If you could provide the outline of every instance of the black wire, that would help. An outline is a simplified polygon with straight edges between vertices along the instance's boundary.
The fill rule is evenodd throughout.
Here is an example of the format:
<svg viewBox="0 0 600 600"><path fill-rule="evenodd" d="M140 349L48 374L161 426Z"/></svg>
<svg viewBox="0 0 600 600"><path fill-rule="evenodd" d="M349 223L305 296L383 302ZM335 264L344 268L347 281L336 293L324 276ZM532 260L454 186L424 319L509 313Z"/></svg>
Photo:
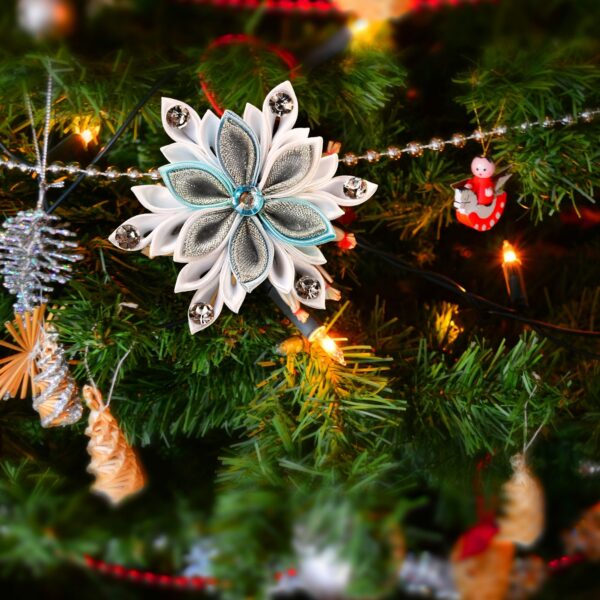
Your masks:
<svg viewBox="0 0 600 600"><path fill-rule="evenodd" d="M170 70L152 86L132 110L113 136L89 164L88 166L92 166L98 163L111 149L135 118L139 112L159 89L180 69L178 68ZM85 179L86 175L82 172L75 180L47 210L48 215L56 210L79 185Z"/></svg>
<svg viewBox="0 0 600 600"><path fill-rule="evenodd" d="M13 153L1 142L0 143L0 150L10 158L19 164L24 164L29 167L33 166L28 163Z"/></svg>
<svg viewBox="0 0 600 600"><path fill-rule="evenodd" d="M365 251L378 256L396 268L406 271L447 290L455 294L465 301L472 307L487 314L513 320L530 326L550 340L571 350L585 354L596 359L600 359L600 354L576 347L552 335L547 331L552 331L572 336L592 338L600 338L600 331L582 330L564 327L524 316L513 309L496 303L476 294L467 291L464 287L445 275L416 267L407 262L371 245L361 237L357 235L357 245Z"/></svg>

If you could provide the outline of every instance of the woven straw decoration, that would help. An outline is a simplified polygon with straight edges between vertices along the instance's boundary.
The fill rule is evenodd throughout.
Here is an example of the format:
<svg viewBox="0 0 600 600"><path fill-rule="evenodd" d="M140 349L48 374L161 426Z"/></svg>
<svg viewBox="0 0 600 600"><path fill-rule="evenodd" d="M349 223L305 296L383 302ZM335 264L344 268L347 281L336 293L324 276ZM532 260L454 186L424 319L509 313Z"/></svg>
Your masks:
<svg viewBox="0 0 600 600"><path fill-rule="evenodd" d="M461 539L456 545L451 555L453 577L461 600L504 600L508 590L513 562L515 547L513 543L499 539L495 537L484 551L464 559L459 559L461 552Z"/></svg>
<svg viewBox="0 0 600 600"><path fill-rule="evenodd" d="M117 505L127 497L141 490L145 485L145 477L136 453L129 445L115 418L111 413L109 407L104 404L101 393L97 388L88 385L83 387L83 396L89 411L88 426L85 432L90 439L87 449L91 459L87 470L97 478L92 486L92 490L108 499L111 504Z"/></svg>
<svg viewBox="0 0 600 600"><path fill-rule="evenodd" d="M25 399L28 395L30 386L34 387L33 380L37 373L35 362L35 355L37 351L44 322L45 304L29 312L15 315L14 323L6 322L5 326L15 343L0 341L0 346L13 351L11 355L0 359L0 398L18 398Z"/></svg>
<svg viewBox="0 0 600 600"><path fill-rule="evenodd" d="M508 540L525 547L532 546L543 533L545 524L545 510L544 493L541 483L533 474L527 465L524 454L518 454L511 459L513 474L510 480L504 484L502 489L505 500L502 517L498 519L499 531L498 538Z"/></svg>

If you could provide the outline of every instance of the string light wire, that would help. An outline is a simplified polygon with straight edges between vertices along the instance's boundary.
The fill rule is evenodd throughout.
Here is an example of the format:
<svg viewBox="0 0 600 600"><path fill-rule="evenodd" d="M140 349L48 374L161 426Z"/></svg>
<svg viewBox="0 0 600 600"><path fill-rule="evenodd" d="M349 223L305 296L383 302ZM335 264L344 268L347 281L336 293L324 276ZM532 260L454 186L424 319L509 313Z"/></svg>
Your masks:
<svg viewBox="0 0 600 600"><path fill-rule="evenodd" d="M378 256L394 267L417 276L449 291L460 297L473 308L481 312L491 315L520 322L533 328L541 335L560 345L565 346L574 351L584 353L592 358L600 359L600 354L576 347L548 333L547 331L561 333L567 335L595 339L600 339L600 331L584 330L566 327L527 317L508 307L496 303L476 294L469 292L457 282L442 274L432 271L416 267L405 261L371 245L360 236L357 236L357 246L367 252Z"/></svg>

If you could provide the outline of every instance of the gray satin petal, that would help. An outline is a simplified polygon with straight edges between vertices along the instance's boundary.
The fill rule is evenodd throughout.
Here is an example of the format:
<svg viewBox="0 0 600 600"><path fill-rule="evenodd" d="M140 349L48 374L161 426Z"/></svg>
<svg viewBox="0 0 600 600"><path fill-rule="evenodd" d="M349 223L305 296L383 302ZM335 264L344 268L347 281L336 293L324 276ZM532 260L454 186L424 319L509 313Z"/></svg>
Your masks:
<svg viewBox="0 0 600 600"><path fill-rule="evenodd" d="M190 168L170 169L168 177L173 190L181 199L190 204L196 206L204 206L217 204L225 201L229 199L231 195L225 186L214 176L210 173L199 169Z"/></svg>
<svg viewBox="0 0 600 600"><path fill-rule="evenodd" d="M202 256L216 249L225 239L230 232L237 215L234 211L230 209L207 212L201 211L191 224L183 241L181 254L183 258L192 258Z"/></svg>
<svg viewBox="0 0 600 600"><path fill-rule="evenodd" d="M265 195L277 193L292 188L306 176L312 167L314 158L314 149L312 145L308 144L299 144L282 153L273 164L263 188L263 192Z"/></svg>
<svg viewBox="0 0 600 600"><path fill-rule="evenodd" d="M230 111L226 111L222 118L217 138L217 154L222 167L236 187L255 184L258 174L259 145L254 133L242 119Z"/></svg>
<svg viewBox="0 0 600 600"><path fill-rule="evenodd" d="M291 241L312 241L327 235L331 231L328 223L319 212L307 204L284 199L267 201L260 216L268 227Z"/></svg>
<svg viewBox="0 0 600 600"><path fill-rule="evenodd" d="M244 218L230 240L230 261L233 273L242 285L249 284L266 275L270 265L271 258L268 245L261 231L252 218Z"/></svg>

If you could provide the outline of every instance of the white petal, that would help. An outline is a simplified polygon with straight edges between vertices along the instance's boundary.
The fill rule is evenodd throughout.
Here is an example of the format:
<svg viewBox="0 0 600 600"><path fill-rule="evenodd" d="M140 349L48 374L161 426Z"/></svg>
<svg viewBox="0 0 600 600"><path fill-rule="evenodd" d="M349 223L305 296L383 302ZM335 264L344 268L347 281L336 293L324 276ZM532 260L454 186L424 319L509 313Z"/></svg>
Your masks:
<svg viewBox="0 0 600 600"><path fill-rule="evenodd" d="M169 256L174 254L175 249L179 235L184 224L187 219L194 215L194 211L188 210L183 210L173 215L169 215L169 218L162 222L154 231L149 249L149 257L153 258L157 256Z"/></svg>
<svg viewBox="0 0 600 600"><path fill-rule="evenodd" d="M287 252L284 245L273 239L274 251L274 258L271 270L269 274L269 280L278 292L285 294L290 293L294 285L294 264L291 258Z"/></svg>
<svg viewBox="0 0 600 600"><path fill-rule="evenodd" d="M163 147L162 146L161 151L166 158L170 163L189 162L194 162L198 161L203 162L209 162L209 157L203 152L201 147L190 142L177 142Z"/></svg>
<svg viewBox="0 0 600 600"><path fill-rule="evenodd" d="M262 113L260 110L251 104L247 104L244 111L243 119L255 133L260 145L259 174L261 171L270 146L271 140L271 133L267 126Z"/></svg>
<svg viewBox="0 0 600 600"><path fill-rule="evenodd" d="M330 155L325 155L320 159L319 164L312 181L308 184L307 189L314 190L312 189L317 189L330 182L335 175L339 165L339 158L337 154L332 154Z"/></svg>
<svg viewBox="0 0 600 600"><path fill-rule="evenodd" d="M210 164L220 169L221 169L219 161L216 155L216 146L217 134L220 122L220 120L212 111L208 110L205 114L201 124L199 138L198 142L202 150Z"/></svg>
<svg viewBox="0 0 600 600"><path fill-rule="evenodd" d="M140 242L134 248L126 249L129 251L138 251L146 247L151 241L155 230L161 222L169 218L169 215L165 214L144 213L133 217L124 222L121 226L127 225L131 225L137 229L141 237ZM115 236L118 228L109 236L108 240L120 249Z"/></svg>
<svg viewBox="0 0 600 600"><path fill-rule="evenodd" d="M295 128L285 132L284 132L274 140L269 149L269 152L274 152L286 144L295 143L300 143L307 140L310 134L310 128Z"/></svg>
<svg viewBox="0 0 600 600"><path fill-rule="evenodd" d="M233 313L238 313L246 296L246 292L236 279L231 270L228 258L223 269L221 269L220 278L220 289L225 303Z"/></svg>
<svg viewBox="0 0 600 600"><path fill-rule="evenodd" d="M165 97L163 96L161 106L161 114L163 127L168 135L176 142L190 142L197 143L200 129L201 120L198 114L192 107L181 101ZM169 110L178 105L184 107L189 111L189 119L186 125L181 128L173 127L168 124L166 117Z"/></svg>
<svg viewBox="0 0 600 600"><path fill-rule="evenodd" d="M313 178L318 167L322 152L323 139L319 137L316 137L297 143L286 144L274 152L270 152L268 156L263 170L262 179L258 187L261 189L265 189L267 182L269 188L277 188L268 194L273 198L290 197L297 192L306 189L307 185ZM310 148L311 153L310 158L310 162L307 161L303 164L297 162L297 169L295 174L291 173L288 185L283 181L274 184L269 178L275 166L275 173L281 164L286 160L286 155L302 152L303 148Z"/></svg>
<svg viewBox="0 0 600 600"><path fill-rule="evenodd" d="M296 297L293 295L291 291L288 293L283 293L277 289L275 290L282 299L289 307L291 309L292 313L296 314L301 308L300 304Z"/></svg>
<svg viewBox="0 0 600 600"><path fill-rule="evenodd" d="M297 273L298 278L306 275L316 280L320 283L320 292L317 298L309 300L301 298L296 292L295 287L292 291L293 296L301 303L313 308L321 309L325 309L326 293L326 282L321 273L316 267L305 262L299 261L294 261L294 265Z"/></svg>
<svg viewBox="0 0 600 600"><path fill-rule="evenodd" d="M378 187L376 184L367 181L367 190L365 194L359 198L353 199L348 197L344 192L344 185L348 180L353 178L353 176L344 175L333 178L330 182L320 187L320 190L328 192L334 195L338 204L342 206L355 206L363 203L372 197L376 191Z"/></svg>
<svg viewBox="0 0 600 600"><path fill-rule="evenodd" d="M223 305L223 297L220 291L219 282L218 278L213 280L210 285L197 291L194 295L190 304L190 307L197 303L201 302L206 304L210 304L213 308L214 314L213 320L208 323L203 325L195 323L188 316L188 322L192 335L208 327L214 323L222 311Z"/></svg>
<svg viewBox="0 0 600 600"><path fill-rule="evenodd" d="M225 259L226 253L224 248L220 248L207 255L185 265L181 270L176 281L175 288L175 293L203 289L214 280L219 278Z"/></svg>
<svg viewBox="0 0 600 600"><path fill-rule="evenodd" d="M300 192L295 195L297 198L309 201L317 207L329 220L334 220L345 214L345 211L339 207L337 200L334 196L326 192L318 191L320 192Z"/></svg>
<svg viewBox="0 0 600 600"><path fill-rule="evenodd" d="M285 249L295 262L297 260L303 261L315 265L321 265L326 263L327 261L325 257L317 246L303 246L301 247L284 244Z"/></svg>
<svg viewBox="0 0 600 600"><path fill-rule="evenodd" d="M143 185L130 188L141 204L147 209L154 213L171 213L175 211L180 211L184 209L181 203L172 196L168 189L161 185Z"/></svg>
<svg viewBox="0 0 600 600"><path fill-rule="evenodd" d="M277 144L277 137L293 128L298 116L298 101L296 95L290 82L287 81L280 84L268 93L263 104L263 114L270 132L273 132L274 127L277 115L271 109L269 103L271 97L280 92L284 92L292 98L293 104L293 108L291 112L281 116L276 134L272 137L274 146Z"/></svg>

